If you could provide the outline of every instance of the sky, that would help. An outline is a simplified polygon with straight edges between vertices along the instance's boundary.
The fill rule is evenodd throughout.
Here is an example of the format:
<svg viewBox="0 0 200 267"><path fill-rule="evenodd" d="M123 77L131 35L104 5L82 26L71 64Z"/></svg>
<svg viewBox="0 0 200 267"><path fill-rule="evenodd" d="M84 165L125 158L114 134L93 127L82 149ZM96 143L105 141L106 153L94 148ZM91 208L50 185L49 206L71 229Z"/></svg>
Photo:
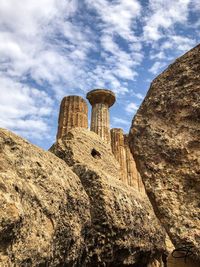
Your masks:
<svg viewBox="0 0 200 267"><path fill-rule="evenodd" d="M142 102L153 79L178 57L182 55L200 42L200 0L83 0L0 0L0 127L6 128L27 139L31 142L45 149L49 148L55 141L60 102L65 95L79 95L85 98L88 91L97 88L106 88L115 92L117 99L116 103L110 110L111 127L123 128L124 132L128 132L134 115Z"/></svg>

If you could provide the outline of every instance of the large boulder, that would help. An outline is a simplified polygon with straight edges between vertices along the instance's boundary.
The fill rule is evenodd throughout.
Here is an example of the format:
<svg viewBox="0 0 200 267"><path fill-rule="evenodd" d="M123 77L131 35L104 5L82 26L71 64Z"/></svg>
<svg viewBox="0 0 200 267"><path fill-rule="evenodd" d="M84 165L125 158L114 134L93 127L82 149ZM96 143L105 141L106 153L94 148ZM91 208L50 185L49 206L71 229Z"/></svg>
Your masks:
<svg viewBox="0 0 200 267"><path fill-rule="evenodd" d="M200 45L199 45L178 59L153 81L146 97L133 120L130 132L130 146L135 159L136 163L145 185L146 191L152 203L157 216L169 235L175 247L188 247L190 256L200 259Z"/></svg>
<svg viewBox="0 0 200 267"><path fill-rule="evenodd" d="M103 141L98 135L85 129L77 128L70 131L63 139L59 139L49 150L65 161L79 177L86 192L90 200L90 208L92 224L91 228L88 230L86 242L87 251L84 262L81 266L146 266L146 263L151 262L151 259L156 257L160 260L160 255L164 252L165 248L164 240L165 238L165 232L161 227L154 213L148 198L141 194L133 188L124 184L120 179L120 168L111 151L110 146Z"/></svg>
<svg viewBox="0 0 200 267"><path fill-rule="evenodd" d="M64 158L65 162L49 152L44 151L12 133L0 128L0 266L12 267L46 267L58 267L123 266L145 266L150 262L159 260L165 249L165 232L160 225L147 198L140 195L137 191L121 182L118 172L119 166L112 155L109 147L94 133L79 129L72 131L66 138L57 142L51 149L56 154Z"/></svg>
<svg viewBox="0 0 200 267"><path fill-rule="evenodd" d="M0 128L0 266L10 267L15 266L72 266L77 263L81 267L81 255L85 253L85 241L86 233L91 221L90 206L89 199L77 175L61 160L50 152L46 152L39 148L29 143L25 140L6 130Z"/></svg>

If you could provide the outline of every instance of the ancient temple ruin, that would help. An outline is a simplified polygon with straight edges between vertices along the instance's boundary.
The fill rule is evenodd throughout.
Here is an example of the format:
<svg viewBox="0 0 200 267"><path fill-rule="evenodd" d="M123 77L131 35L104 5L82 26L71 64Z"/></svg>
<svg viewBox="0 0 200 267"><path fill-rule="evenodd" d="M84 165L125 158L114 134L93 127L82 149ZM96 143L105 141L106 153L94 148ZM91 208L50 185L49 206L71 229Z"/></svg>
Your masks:
<svg viewBox="0 0 200 267"><path fill-rule="evenodd" d="M110 119L109 108L115 103L116 99L115 95L112 91L104 89L96 89L87 93L86 97L91 105L92 106L90 130L94 132L102 138L105 142L111 146L112 152L120 165L121 171L121 179L124 183L129 185L133 187L140 192L144 192L144 189L141 178L137 170L135 162L130 150L128 142L128 135L125 135L121 128L114 128L110 130ZM88 108L87 103L82 97L78 96L68 96L63 98L60 106L60 110L58 122L58 126L57 139L63 138L72 128L80 127L88 129Z"/></svg>
<svg viewBox="0 0 200 267"><path fill-rule="evenodd" d="M111 143L110 130L110 122L109 109L115 102L115 95L112 91L103 89L97 89L90 91L86 96L92 106L91 125L90 130L96 133L106 142L110 144Z"/></svg>
<svg viewBox="0 0 200 267"><path fill-rule="evenodd" d="M121 168L121 175L123 182L133 187L140 192L144 193L145 191L143 183L139 173L137 170L135 162L131 152L129 146L128 134L124 134L123 129L119 128L114 128L112 129L111 130L111 143L112 151L115 157L119 163Z"/></svg>
<svg viewBox="0 0 200 267"><path fill-rule="evenodd" d="M111 129L111 145L112 151L115 157L119 163L121 168L121 173L122 179L124 183L128 184L127 173L127 168L126 153L124 143L124 137L123 130L120 128L115 128Z"/></svg>
<svg viewBox="0 0 200 267"><path fill-rule="evenodd" d="M88 107L86 102L83 98L79 96L75 96L71 95L71 96L64 97L61 102L58 122L58 126L57 139L61 138L71 129L75 127L89 128L88 127Z"/></svg>

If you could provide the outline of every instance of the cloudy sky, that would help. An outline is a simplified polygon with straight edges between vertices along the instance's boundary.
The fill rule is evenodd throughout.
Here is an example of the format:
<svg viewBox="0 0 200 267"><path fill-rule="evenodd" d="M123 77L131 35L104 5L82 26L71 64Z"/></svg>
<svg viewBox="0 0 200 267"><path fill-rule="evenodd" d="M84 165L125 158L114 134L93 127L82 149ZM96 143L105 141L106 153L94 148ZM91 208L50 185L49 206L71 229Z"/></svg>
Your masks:
<svg viewBox="0 0 200 267"><path fill-rule="evenodd" d="M107 88L113 90L117 96L117 102L111 110L111 127L123 127L128 132L132 118L147 92L151 81L179 56L200 42L200 0L85 0L0 0L0 127L7 128L26 138L33 143L47 149L54 142L57 129L57 121L60 101L65 95L76 94L84 97L89 90L96 88Z"/></svg>

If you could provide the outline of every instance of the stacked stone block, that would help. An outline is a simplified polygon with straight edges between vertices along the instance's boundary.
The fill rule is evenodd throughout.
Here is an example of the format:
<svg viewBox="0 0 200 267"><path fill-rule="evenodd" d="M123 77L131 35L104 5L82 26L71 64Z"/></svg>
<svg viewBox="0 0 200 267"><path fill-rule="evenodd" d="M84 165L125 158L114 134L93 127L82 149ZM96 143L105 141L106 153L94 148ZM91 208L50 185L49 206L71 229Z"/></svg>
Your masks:
<svg viewBox="0 0 200 267"><path fill-rule="evenodd" d="M63 98L60 106L60 110L58 122L58 126L57 139L61 138L67 134L71 129L77 127L88 128L88 107L86 102L82 97L78 96L68 96Z"/></svg>
<svg viewBox="0 0 200 267"><path fill-rule="evenodd" d="M113 92L109 90L103 89L96 89L91 91L87 94L87 98L92 106L91 123L91 128L90 126L91 131L92 131L98 134L105 142L109 144L111 143L110 130L110 126L109 107L110 107L114 104L115 100L115 96Z"/></svg>

